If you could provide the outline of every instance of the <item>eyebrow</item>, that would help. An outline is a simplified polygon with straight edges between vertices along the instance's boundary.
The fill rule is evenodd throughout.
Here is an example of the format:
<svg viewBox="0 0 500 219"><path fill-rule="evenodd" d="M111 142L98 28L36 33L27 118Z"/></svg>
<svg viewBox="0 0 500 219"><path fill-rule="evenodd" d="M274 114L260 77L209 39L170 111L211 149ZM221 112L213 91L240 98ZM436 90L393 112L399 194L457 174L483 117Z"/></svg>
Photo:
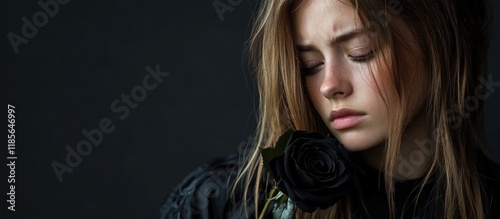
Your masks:
<svg viewBox="0 0 500 219"><path fill-rule="evenodd" d="M332 38L329 42L333 45L351 40L353 38L363 33L364 31L360 29L352 29ZM308 44L297 44L296 47L299 52L304 52L313 50L316 48L312 45Z"/></svg>

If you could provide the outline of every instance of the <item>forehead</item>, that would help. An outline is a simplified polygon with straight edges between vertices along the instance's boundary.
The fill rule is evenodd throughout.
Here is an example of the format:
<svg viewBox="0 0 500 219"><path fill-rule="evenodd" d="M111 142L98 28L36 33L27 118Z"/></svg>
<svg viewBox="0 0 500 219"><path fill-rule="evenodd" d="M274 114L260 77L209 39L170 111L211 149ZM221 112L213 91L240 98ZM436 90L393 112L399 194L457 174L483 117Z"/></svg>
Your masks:
<svg viewBox="0 0 500 219"><path fill-rule="evenodd" d="M292 19L292 24L294 37L294 41L306 43L315 38L331 38L349 29L360 29L361 23L358 17L355 9L349 1L331 0L299 0L294 3L292 13L291 11Z"/></svg>

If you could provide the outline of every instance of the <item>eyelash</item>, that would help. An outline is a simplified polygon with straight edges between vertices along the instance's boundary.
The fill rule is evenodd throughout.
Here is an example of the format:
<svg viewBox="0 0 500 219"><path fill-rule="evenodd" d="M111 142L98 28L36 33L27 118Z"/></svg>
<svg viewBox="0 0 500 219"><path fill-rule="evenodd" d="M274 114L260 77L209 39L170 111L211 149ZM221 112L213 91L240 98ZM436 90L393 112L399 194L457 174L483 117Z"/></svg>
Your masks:
<svg viewBox="0 0 500 219"><path fill-rule="evenodd" d="M310 75L315 73L319 71L318 70L320 66L321 65L318 65L311 68L308 68L302 67L301 72L302 70L302 74L306 75Z"/></svg>
<svg viewBox="0 0 500 219"><path fill-rule="evenodd" d="M372 58L374 53L372 51L369 52L363 55L357 56L348 56L351 60L351 61L360 63L365 62ZM309 68L302 67L302 72L304 75L308 75L313 74L317 72L321 66L322 65L319 65Z"/></svg>
<svg viewBox="0 0 500 219"><path fill-rule="evenodd" d="M357 56L349 56L350 59L355 62L364 62L368 60L373 57L373 51L371 51L363 55Z"/></svg>

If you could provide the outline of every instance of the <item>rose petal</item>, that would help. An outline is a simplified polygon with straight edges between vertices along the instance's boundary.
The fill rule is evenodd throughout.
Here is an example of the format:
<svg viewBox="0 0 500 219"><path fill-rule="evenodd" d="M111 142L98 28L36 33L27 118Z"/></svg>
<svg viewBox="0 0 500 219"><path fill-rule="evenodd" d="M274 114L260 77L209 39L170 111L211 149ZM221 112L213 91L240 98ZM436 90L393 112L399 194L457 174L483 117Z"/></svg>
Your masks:
<svg viewBox="0 0 500 219"><path fill-rule="evenodd" d="M317 152L306 157L308 163L313 163L310 165L306 165L307 171L311 170L312 172L311 173L319 174L324 173L328 173L331 168L331 167L335 163L331 160L329 155L323 151L317 151Z"/></svg>
<svg viewBox="0 0 500 219"><path fill-rule="evenodd" d="M297 166L295 164L291 165L290 164L286 166L285 167L286 173L290 181L295 187L304 188L310 188L315 186L315 180L311 179L307 174L307 172L299 170L297 170ZM293 176L292 174L288 173L293 173Z"/></svg>
<svg viewBox="0 0 500 219"><path fill-rule="evenodd" d="M273 172L273 174L280 190L286 194L287 194L286 188L282 185L285 181L289 180L287 178L286 172L285 174L284 167L283 156L281 156L271 160L270 164L271 170L275 170Z"/></svg>
<svg viewBox="0 0 500 219"><path fill-rule="evenodd" d="M326 187L329 188L338 188L342 187L345 182L347 182L350 178L350 176L346 174L341 176L338 179L328 186ZM346 185L348 185L347 183Z"/></svg>
<svg viewBox="0 0 500 219"><path fill-rule="evenodd" d="M287 176L290 181L295 187L308 188L314 186L314 180L312 179L308 176L303 171L297 163L294 157L297 156L297 152L294 150L288 150L289 154L285 153L285 158L284 163L286 164L284 168Z"/></svg>
<svg viewBox="0 0 500 219"><path fill-rule="evenodd" d="M272 173L276 178L278 188L290 198L300 208L306 212L312 212L319 208L324 209L334 204L338 201L339 197L344 196L350 187L349 183L350 177L347 164L349 157L348 153L337 139L333 138L324 138L318 133L313 133L301 131L293 132L286 145L284 155L276 159L273 159L270 164Z"/></svg>
<svg viewBox="0 0 500 219"><path fill-rule="evenodd" d="M294 187L287 182L283 182L282 185L282 186L286 188L283 190L282 191L280 187L277 187L284 193L292 200L300 200L296 194L296 187Z"/></svg>

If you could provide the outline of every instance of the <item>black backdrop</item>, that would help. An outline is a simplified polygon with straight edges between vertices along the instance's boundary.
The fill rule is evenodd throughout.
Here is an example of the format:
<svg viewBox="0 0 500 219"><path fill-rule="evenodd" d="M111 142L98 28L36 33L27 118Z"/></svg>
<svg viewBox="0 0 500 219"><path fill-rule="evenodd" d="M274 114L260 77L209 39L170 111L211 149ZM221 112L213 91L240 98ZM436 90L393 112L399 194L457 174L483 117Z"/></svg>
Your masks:
<svg viewBox="0 0 500 219"><path fill-rule="evenodd" d="M7 144L3 144L1 151L1 218L156 218L163 199L183 176L200 164L215 158L237 152L237 147L247 141L255 126L256 95L252 74L248 67L245 46L250 30L250 20L256 1L217 0L183 1L121 1L107 2L97 1L41 0L58 4L57 9L52 5L48 8L53 12L43 18L43 7L36 1L5 1L1 3L1 32L3 37L0 43L2 54L0 67L5 87L4 105L11 104L16 107L16 120L15 213L7 210L8 189ZM497 90L486 101L487 132L490 142L499 145L500 95ZM489 69L494 81L500 81L498 60L500 39L496 33L489 55ZM63 164L73 171L58 178L52 165L56 165L61 170ZM491 150L496 159L500 161L500 149L494 146ZM76 157L72 154L79 149L86 156ZM228 10L219 14L213 4ZM23 26L29 26L34 17L38 19L31 29ZM495 19L495 29L500 31L498 19ZM85 136L88 131L96 146ZM71 158L69 163L65 160L69 153ZM495 11L500 4L495 1Z"/></svg>

